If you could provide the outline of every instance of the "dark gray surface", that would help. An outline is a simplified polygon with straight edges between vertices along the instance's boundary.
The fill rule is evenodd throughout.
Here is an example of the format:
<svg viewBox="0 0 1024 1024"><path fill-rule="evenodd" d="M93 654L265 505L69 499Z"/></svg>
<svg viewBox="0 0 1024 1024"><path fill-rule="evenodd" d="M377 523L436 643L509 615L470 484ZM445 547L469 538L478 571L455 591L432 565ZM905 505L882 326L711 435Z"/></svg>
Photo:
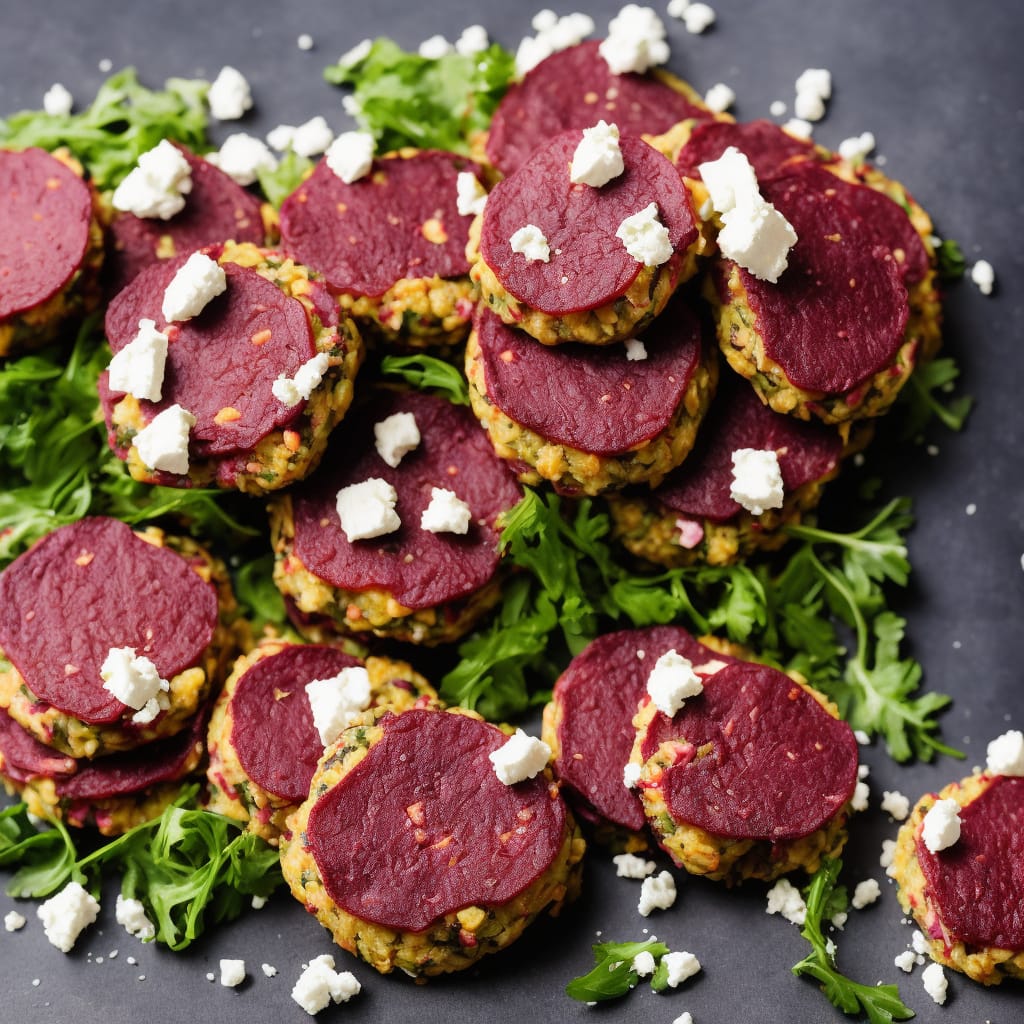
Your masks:
<svg viewBox="0 0 1024 1024"><path fill-rule="evenodd" d="M854 822L845 878L851 885L870 875L884 883L880 903L854 914L838 940L840 965L860 980L896 982L922 1022L1021 1020L1021 986L986 990L951 972L948 1006L936 1007L922 989L919 968L909 978L892 965L911 937L877 859L881 841L896 829L877 808L883 789L899 789L915 799L983 762L986 741L1012 725L1020 729L1024 526L1019 389L1024 366L1021 305L1022 131L1020 44L1024 18L1017 4L947 0L828 0L814 5L792 0L717 0L718 24L702 38L689 36L679 21L670 23L671 67L703 91L720 80L735 88L739 117L766 116L774 98L793 104L793 81L806 66L832 70L835 93L815 137L828 146L868 128L875 133L889 173L905 182L933 216L940 234L959 240L970 260L985 256L1000 277L996 295L986 299L966 280L948 295L946 350L956 356L978 405L962 436L935 428L926 440L940 450L874 447L864 472L883 472L891 493L913 496L918 523L910 541L915 570L904 604L910 649L924 664L926 686L957 698L944 720L944 737L967 751L968 760L899 767L876 745L863 752L871 768L872 810ZM671 1021L688 1009L698 1024L731 1021L827 1021L844 1019L809 982L792 978L788 968L806 952L796 928L764 913L763 886L731 891L677 874L681 892L676 907L643 920L635 910L639 884L616 878L606 855L596 848L589 859L584 897L558 921L537 925L514 947L465 975L418 986L401 977L384 978L338 950L339 966L353 969L365 987L357 1001L320 1017L358 1021L542 1020ZM171 75L214 75L225 62L241 68L252 84L257 108L241 127L260 132L322 112L336 130L347 126L338 91L322 82L320 69L366 35L389 34L408 47L439 30L453 39L467 22L478 21L510 48L528 31L532 7L491 0L471 6L444 0L430 7L387 0L357 4L310 0L159 4L117 0L66 0L60 3L4 3L0 15L0 111L40 106L44 90L57 79L85 103L103 78L96 63L135 64L148 85ZM114 924L111 891L99 922L67 957L47 945L31 904L19 908L31 919L22 933L0 933L2 1020L59 1024L206 1018L222 1022L306 1019L288 995L303 961L333 948L327 934L284 894L182 955L142 945ZM639 989L621 1003L589 1010L563 996L564 982L589 968L592 941L639 938L645 930L700 957L705 971L681 989L658 997ZM251 977L235 992L205 981L220 957L245 957ZM590 3L600 34L618 4ZM311 53L295 47L301 31L316 39ZM265 961L279 967L278 977L266 979L258 967ZM0 916L15 903L0 894Z"/></svg>

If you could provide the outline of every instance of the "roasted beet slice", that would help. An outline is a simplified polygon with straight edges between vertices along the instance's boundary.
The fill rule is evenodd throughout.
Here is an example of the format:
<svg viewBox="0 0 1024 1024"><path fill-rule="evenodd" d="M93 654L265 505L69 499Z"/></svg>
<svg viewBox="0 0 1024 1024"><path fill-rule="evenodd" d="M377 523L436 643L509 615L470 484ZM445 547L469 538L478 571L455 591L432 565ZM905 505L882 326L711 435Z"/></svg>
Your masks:
<svg viewBox="0 0 1024 1024"><path fill-rule="evenodd" d="M69 777L75 773L80 763L77 759L46 746L13 719L4 711L0 711L0 765L5 776L16 782L23 783L37 777Z"/></svg>
<svg viewBox="0 0 1024 1024"><path fill-rule="evenodd" d="M707 122L695 125L688 140L675 157L675 162L681 174L699 180L699 164L719 159L728 147L733 146L745 155L753 167L759 182L779 173L782 163L794 157L813 157L816 150L811 142L793 137L771 122L764 120L756 120L751 122Z"/></svg>

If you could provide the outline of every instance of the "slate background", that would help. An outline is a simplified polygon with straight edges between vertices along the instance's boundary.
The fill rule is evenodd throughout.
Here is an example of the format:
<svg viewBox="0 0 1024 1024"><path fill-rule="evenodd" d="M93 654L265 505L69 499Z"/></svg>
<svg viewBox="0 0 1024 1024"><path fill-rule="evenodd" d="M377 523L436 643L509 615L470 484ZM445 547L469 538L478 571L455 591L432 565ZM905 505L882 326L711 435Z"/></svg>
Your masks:
<svg viewBox="0 0 1024 1024"><path fill-rule="evenodd" d="M883 436L869 452L864 474L882 474L889 494L910 494L919 520L910 541L914 575L899 603L909 620L907 649L923 663L927 687L956 697L943 722L944 737L967 752L967 759L898 767L876 744L863 752L871 767L872 809L855 821L844 878L852 885L870 875L883 882L883 899L852 917L838 941L841 967L860 980L896 982L921 1022L1020 1020L1021 986L986 990L951 972L947 1007L936 1007L922 990L919 968L909 978L892 965L911 937L877 859L881 841L897 829L877 807L884 789L898 789L915 799L982 764L987 741L1008 727L1022 727L1021 692L1024 524L1019 389L1024 363L1020 290L1024 103L1018 44L1024 29L1024 7L987 0L967 6L954 0L823 0L813 6L793 0L716 0L718 23L702 37L689 36L679 21L670 21L671 67L702 91L721 80L735 88L739 118L766 116L772 99L793 103L793 83L804 67L827 67L833 73L834 95L815 137L828 146L868 128L875 133L887 172L904 181L933 216L939 234L959 240L969 260L987 257L998 273L997 294L985 299L967 280L949 289L945 348L963 368L963 389L978 399L967 429L957 436L935 425L923 442L939 447L936 455ZM353 969L365 987L358 1000L320 1015L323 1020L448 1022L492 1019L668 1023L688 1009L697 1023L767 1020L820 1022L844 1019L808 981L792 978L788 968L807 951L794 926L764 913L763 886L733 890L681 876L678 905L644 920L636 914L637 883L616 878L607 856L596 850L587 867L584 898L558 921L539 923L514 947L463 976L416 986L404 977L382 977L338 951L339 966ZM336 89L323 82L320 69L367 35L388 34L408 47L439 30L452 38L474 20L511 49L528 31L534 7L486 0L473 5L441 0L430 7L386 0L356 4L320 0L141 3L128 0L41 0L0 9L0 112L41 106L43 92L56 79L70 88L80 104L88 103L103 78L98 61L136 65L144 82L156 86L168 75L213 77L225 62L239 67L251 81L257 108L241 123L213 127L217 139L239 128L260 133L322 112L337 131L349 126ZM111 891L100 920L66 957L48 945L30 904L28 926L17 934L0 933L0 988L5 1021L90 1024L135 1018L161 1022L201 1016L224 1023L307 1019L288 995L304 961L333 948L325 932L284 893L181 955L142 945L115 925ZM658 997L642 988L620 1003L588 1009L563 996L565 981L589 969L592 941L638 939L645 930L700 957L705 971L679 990ZM251 977L234 992L204 980L220 957L245 957ZM617 3L585 3L602 35ZM315 37L310 53L295 46L302 31ZM280 968L273 980L259 972L262 961ZM0 894L0 916L15 904Z"/></svg>

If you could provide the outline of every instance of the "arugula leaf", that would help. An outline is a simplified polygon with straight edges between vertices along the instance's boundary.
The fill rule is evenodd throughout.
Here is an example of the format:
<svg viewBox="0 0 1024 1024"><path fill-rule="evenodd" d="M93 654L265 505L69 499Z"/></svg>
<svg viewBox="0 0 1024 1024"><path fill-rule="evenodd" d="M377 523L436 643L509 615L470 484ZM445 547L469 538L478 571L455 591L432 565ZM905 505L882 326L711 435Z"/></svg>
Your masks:
<svg viewBox="0 0 1024 1024"><path fill-rule="evenodd" d="M917 437L933 417L937 417L949 430L958 431L962 429L974 401L971 396L958 396L944 401L939 395L951 392L960 373L959 368L953 358L943 357L918 366L910 376L906 387L901 390L898 401L903 415L902 435L905 440Z"/></svg>
<svg viewBox="0 0 1024 1024"><path fill-rule="evenodd" d="M241 616L250 622L257 634L270 625L279 634L291 634L292 630L288 620L283 596L273 582L272 574L274 559L273 554L269 552L243 562L233 574L233 587Z"/></svg>
<svg viewBox="0 0 1024 1024"><path fill-rule="evenodd" d="M54 823L54 828L41 831L36 829L29 819L26 805L22 803L5 808L0 813L0 867L22 864L7 886L7 894L16 897L41 897L49 895L72 877L76 850L67 830L62 823Z"/></svg>
<svg viewBox="0 0 1024 1024"><path fill-rule="evenodd" d="M514 76L514 56L496 43L483 52L467 56L453 53L434 59L405 51L390 39L378 38L364 57L353 63L332 65L324 70L324 78L335 85L354 85L355 118L362 129L374 135L380 152L411 146L419 148L437 148L468 155L473 137L487 130L492 114Z"/></svg>
<svg viewBox="0 0 1024 1024"><path fill-rule="evenodd" d="M825 858L804 893L807 909L806 919L801 934L811 945L813 951L791 969L796 976L808 975L817 979L830 1002L846 1014L866 1013L871 1024L889 1024L893 1021L907 1020L914 1016L914 1012L902 1002L896 985L871 986L856 982L841 974L823 932L822 922L830 920L837 911L846 909L845 894L835 885L842 866L842 860Z"/></svg>
<svg viewBox="0 0 1024 1024"><path fill-rule="evenodd" d="M278 210L284 200L300 185L314 165L312 160L289 150L283 155L274 169L263 167L257 168L258 181L267 200Z"/></svg>
<svg viewBox="0 0 1024 1024"><path fill-rule="evenodd" d="M0 145L10 148L37 146L50 151L60 146L67 146L84 165L99 189L114 188L137 163L138 157L165 138L178 141L199 153L209 148L206 135L207 117L204 102L208 86L206 81L170 78L162 91L150 90L139 83L134 69L129 67L111 76L100 88L93 102L83 112L66 115L51 115L41 111L23 111L0 120Z"/></svg>
<svg viewBox="0 0 1024 1024"><path fill-rule="evenodd" d="M958 243L951 239L945 239L935 248L938 274L941 280L945 282L950 282L961 279L966 270L966 260Z"/></svg>
<svg viewBox="0 0 1024 1024"><path fill-rule="evenodd" d="M639 978L632 966L635 957L643 952L649 952L661 964L661 958L669 952L669 947L659 941L653 939L640 942L615 943L611 942L595 944L592 948L595 959L595 967L587 974L574 979L566 986L566 993L572 998L586 1002L597 1002L623 997L638 984ZM655 984L658 977L657 970L650 983L656 992Z"/></svg>
<svg viewBox="0 0 1024 1024"><path fill-rule="evenodd" d="M439 394L455 405L469 406L468 386L464 375L454 366L436 357L420 354L404 356L389 355L384 357L381 363L381 373L385 376L398 377L418 389Z"/></svg>

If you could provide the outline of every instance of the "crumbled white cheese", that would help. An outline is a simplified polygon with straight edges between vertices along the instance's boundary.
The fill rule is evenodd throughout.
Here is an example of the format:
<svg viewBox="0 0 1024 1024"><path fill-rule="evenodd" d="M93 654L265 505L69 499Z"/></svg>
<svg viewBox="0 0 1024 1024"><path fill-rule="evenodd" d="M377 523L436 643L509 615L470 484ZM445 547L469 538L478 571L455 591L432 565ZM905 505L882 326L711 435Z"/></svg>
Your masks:
<svg viewBox="0 0 1024 1024"><path fill-rule="evenodd" d="M375 139L369 132L357 131L343 132L330 145L326 152L325 157L328 166L345 184L350 184L366 176L372 167L375 149Z"/></svg>
<svg viewBox="0 0 1024 1024"><path fill-rule="evenodd" d="M193 252L178 270L164 292L162 304L162 314L167 323L186 321L198 315L212 299L225 291L227 287L225 272L218 262L201 252Z"/></svg>
<svg viewBox="0 0 1024 1024"><path fill-rule="evenodd" d="M632 970L640 977L646 977L652 975L656 969L656 963L652 954L648 951L644 950L637 954L632 961Z"/></svg>
<svg viewBox="0 0 1024 1024"><path fill-rule="evenodd" d="M644 73L650 68L667 62L669 55L665 26L653 8L627 3L610 22L607 37L599 46L599 52L613 74Z"/></svg>
<svg viewBox="0 0 1024 1024"><path fill-rule="evenodd" d="M467 534L472 520L472 512L469 505L452 491L444 488L432 487L430 503L422 513L420 523L421 529L434 533L452 533L462 535Z"/></svg>
<svg viewBox="0 0 1024 1024"><path fill-rule="evenodd" d="M624 219L616 230L616 237L621 240L630 256L648 267L658 266L669 260L673 253L668 228L659 220L657 203L652 202L642 210Z"/></svg>
<svg viewBox="0 0 1024 1024"><path fill-rule="evenodd" d="M463 216L475 216L483 212L487 197L487 192L477 176L472 171L461 171L457 176L456 184L457 194L457 212Z"/></svg>
<svg viewBox="0 0 1024 1024"><path fill-rule="evenodd" d="M108 370L109 376L108 383L111 391L120 391L140 399L156 402L161 399L167 352L168 336L156 330L154 320L144 318L139 320L139 329L134 339L112 357Z"/></svg>
<svg viewBox="0 0 1024 1024"><path fill-rule="evenodd" d="M454 44L456 52L463 56L471 56L487 49L489 45L489 39L486 29L481 25L475 24L466 27Z"/></svg>
<svg viewBox="0 0 1024 1024"><path fill-rule="evenodd" d="M678 987L681 983L700 972L701 964L695 955L686 951L666 953L661 961L667 969L666 981L670 988Z"/></svg>
<svg viewBox="0 0 1024 1024"><path fill-rule="evenodd" d="M43 108L46 114L53 116L66 116L70 114L73 106L73 97L69 90L62 84L58 82L53 84L45 93L43 99Z"/></svg>
<svg viewBox="0 0 1024 1024"><path fill-rule="evenodd" d="M867 811L869 804L870 789L866 782L862 781L858 781L855 787L853 796L851 798L851 808L856 812Z"/></svg>
<svg viewBox="0 0 1024 1024"><path fill-rule="evenodd" d="M421 437L414 414L410 412L397 412L374 424L375 447L382 460L392 468L397 468L404 456L417 448L421 442Z"/></svg>
<svg viewBox="0 0 1024 1024"><path fill-rule="evenodd" d="M371 478L343 488L337 494L336 507L342 529L349 541L368 539L388 534L398 529L402 523L395 509L397 493L392 485L379 478Z"/></svg>
<svg viewBox="0 0 1024 1024"><path fill-rule="evenodd" d="M881 893L879 883L874 878L868 878L857 884L851 899L851 904L853 908L859 910L877 901Z"/></svg>
<svg viewBox="0 0 1024 1024"><path fill-rule="evenodd" d="M23 928L26 923L26 918L17 911L11 910L6 913L4 917L4 926L6 931L13 933Z"/></svg>
<svg viewBox="0 0 1024 1024"><path fill-rule="evenodd" d="M61 891L37 907L37 916L42 921L46 937L49 942L65 953L71 950L82 931L96 920L100 909L98 901L82 886L77 882L71 881Z"/></svg>
<svg viewBox="0 0 1024 1024"><path fill-rule="evenodd" d="M221 958L219 962L220 974L220 984L225 987L236 987L244 981L246 976L246 969L244 959Z"/></svg>
<svg viewBox="0 0 1024 1024"><path fill-rule="evenodd" d="M987 744L987 770L991 773L1008 776L1024 776L1024 733L1018 730L1009 730Z"/></svg>
<svg viewBox="0 0 1024 1024"><path fill-rule="evenodd" d="M714 10L708 5L700 2L687 4L679 16L684 22L687 31L691 34L701 34L714 24L716 17Z"/></svg>
<svg viewBox="0 0 1024 1024"><path fill-rule="evenodd" d="M110 648L100 670L103 688L124 704L143 714L139 716L133 716L133 720L143 724L153 720L168 703L166 699L160 703L158 696L169 691L169 682L161 678L153 662L145 656L137 656L134 647L119 648Z"/></svg>
<svg viewBox="0 0 1024 1024"><path fill-rule="evenodd" d="M929 852L935 853L954 845L960 838L961 822L959 816L959 805L954 799L947 798L936 801L923 818L922 837Z"/></svg>
<svg viewBox="0 0 1024 1024"><path fill-rule="evenodd" d="M839 155L844 159L854 162L861 162L875 149L876 141L874 135L870 131L866 131L857 136L850 137L841 141L838 148Z"/></svg>
<svg viewBox="0 0 1024 1024"><path fill-rule="evenodd" d="M920 930L916 929L912 935L911 944L912 948L916 954L921 955L927 954L931 947L929 939Z"/></svg>
<svg viewBox="0 0 1024 1024"><path fill-rule="evenodd" d="M217 167L242 186L248 186L256 181L260 170L273 171L278 167L278 161L263 140L246 133L233 133L226 138L218 151L207 155L205 160Z"/></svg>
<svg viewBox="0 0 1024 1024"><path fill-rule="evenodd" d="M268 134L268 143L275 148L291 148L300 156L312 157L323 153L331 146L334 136L323 115L317 115L302 124L291 129L287 136L288 140L284 147L278 147ZM277 133L281 128L286 129L290 126L280 126L273 131Z"/></svg>
<svg viewBox="0 0 1024 1024"><path fill-rule="evenodd" d="M277 976L278 970L276 967L268 963L261 963L261 970L265 977L270 978Z"/></svg>
<svg viewBox="0 0 1024 1024"><path fill-rule="evenodd" d="M707 190L714 210L721 214L726 214L739 205L756 205L763 202L754 170L747 157L734 146L729 146L717 160L700 163L698 171Z"/></svg>
<svg viewBox="0 0 1024 1024"><path fill-rule="evenodd" d="M628 789L635 788L640 780L642 770L640 764L628 763L624 766L623 773L623 784Z"/></svg>
<svg viewBox="0 0 1024 1024"><path fill-rule="evenodd" d="M255 910L262 910L268 901L268 897L259 895L258 894L251 897L250 906Z"/></svg>
<svg viewBox="0 0 1024 1024"><path fill-rule="evenodd" d="M848 913L845 911L839 911L832 915L831 920L832 928L842 931L848 919Z"/></svg>
<svg viewBox="0 0 1024 1024"><path fill-rule="evenodd" d="M224 66L210 86L207 96L207 100L212 116L220 121L240 119L253 105L250 86L244 75L232 66Z"/></svg>
<svg viewBox="0 0 1024 1024"><path fill-rule="evenodd" d="M452 45L443 35L435 34L419 44L418 51L419 56L428 59L439 59L455 51Z"/></svg>
<svg viewBox="0 0 1024 1024"><path fill-rule="evenodd" d="M995 274L992 265L986 260L982 259L974 263L971 268L970 275L972 281L983 295L990 295L993 290L995 282Z"/></svg>
<svg viewBox="0 0 1024 1024"><path fill-rule="evenodd" d="M775 117L781 117L787 112L787 104L783 101L779 100L775 100L770 103L769 110L770 114Z"/></svg>
<svg viewBox="0 0 1024 1024"><path fill-rule="evenodd" d="M817 94L810 92L797 93L794 104L794 111L797 117L809 122L821 121L825 114L825 101Z"/></svg>
<svg viewBox="0 0 1024 1024"><path fill-rule="evenodd" d="M782 127L784 131L793 136L802 139L810 139L813 131L813 126L810 121L799 117L794 117L786 121Z"/></svg>
<svg viewBox="0 0 1024 1024"><path fill-rule="evenodd" d="M348 69L355 66L366 58L369 54L372 48L373 42L370 38L365 38L340 56L337 63L343 69Z"/></svg>
<svg viewBox="0 0 1024 1024"><path fill-rule="evenodd" d="M488 755L496 775L503 784L510 785L533 778L545 768L551 755L551 749L547 744L517 728L514 734L499 748Z"/></svg>
<svg viewBox="0 0 1024 1024"><path fill-rule="evenodd" d="M685 1011L670 1023L672 1024L694 1024L694 1019L689 1011Z"/></svg>
<svg viewBox="0 0 1024 1024"><path fill-rule="evenodd" d="M314 45L314 39L309 33L302 33L297 38L296 42L298 49L305 51L309 51L313 49Z"/></svg>
<svg viewBox="0 0 1024 1024"><path fill-rule="evenodd" d="M618 877L641 880L652 874L656 869L655 861L649 861L630 853L624 853L612 856L612 861L616 867L616 873Z"/></svg>
<svg viewBox="0 0 1024 1024"><path fill-rule="evenodd" d="M155 927L146 914L144 906L138 899L126 898L119 894L117 898L115 914L117 923L121 925L129 934L136 936L143 941L147 941L155 937Z"/></svg>
<svg viewBox="0 0 1024 1024"><path fill-rule="evenodd" d="M703 685L699 676L694 672L692 663L674 649L670 649L659 657L647 679L646 690L659 711L669 716L675 715L684 705L686 699L699 695L703 690Z"/></svg>
<svg viewBox="0 0 1024 1024"><path fill-rule="evenodd" d="M783 507L784 487L777 451L742 448L732 452L732 472L731 497L753 515L759 516L767 509Z"/></svg>
<svg viewBox="0 0 1024 1024"><path fill-rule="evenodd" d="M831 74L827 69L811 68L804 71L795 82L796 96L794 107L797 118L810 122L819 120L825 115L825 103L831 96Z"/></svg>
<svg viewBox="0 0 1024 1024"><path fill-rule="evenodd" d="M594 32L595 24L589 15L577 12L559 18L553 11L545 9L537 13L532 20L531 25L537 36L523 38L517 48L515 59L516 78L521 78L543 60L561 50L577 45Z"/></svg>
<svg viewBox="0 0 1024 1024"><path fill-rule="evenodd" d="M782 878L768 891L766 913L770 915L778 913L787 920L794 924L802 926L805 922L807 909L805 902L800 892L788 879Z"/></svg>
<svg viewBox="0 0 1024 1024"><path fill-rule="evenodd" d="M889 869L894 862L896 847L896 841L891 839L882 839L881 852L879 856L879 863L882 868Z"/></svg>
<svg viewBox="0 0 1024 1024"><path fill-rule="evenodd" d="M196 418L179 404L175 404L161 412L145 427L134 436L132 442L142 463L151 469L177 474L187 474L189 466L189 453L188 449L189 431L196 422Z"/></svg>
<svg viewBox="0 0 1024 1024"><path fill-rule="evenodd" d="M676 885L673 877L667 870L663 870L657 875L644 878L642 883L638 906L638 912L645 917L649 916L652 911L658 909L668 909L674 904L677 897Z"/></svg>
<svg viewBox="0 0 1024 1024"><path fill-rule="evenodd" d="M180 150L166 139L140 156L136 165L115 189L111 201L114 208L123 212L129 212L141 218L156 218L168 220L184 208L186 199L192 188L191 167Z"/></svg>
<svg viewBox="0 0 1024 1024"><path fill-rule="evenodd" d="M871 739L867 732L860 730L854 730L854 737L858 744L862 746L870 745Z"/></svg>
<svg viewBox="0 0 1024 1024"><path fill-rule="evenodd" d="M301 401L308 400L313 392L320 384L329 366L329 357L327 353L322 352L312 357L301 365L292 379L281 373L271 386L272 395L288 408L293 408Z"/></svg>
<svg viewBox="0 0 1024 1024"><path fill-rule="evenodd" d="M941 1005L945 1003L947 992L948 982L941 964L934 962L926 967L922 973L922 981L924 989L934 1002Z"/></svg>
<svg viewBox="0 0 1024 1024"><path fill-rule="evenodd" d="M896 821L904 821L910 813L910 801L901 791L883 791L883 797L880 805L882 810L887 813Z"/></svg>
<svg viewBox="0 0 1024 1024"><path fill-rule="evenodd" d="M625 344L626 356L627 361L642 361L648 359L648 354L644 342L638 338L631 338L626 340Z"/></svg>
<svg viewBox="0 0 1024 1024"><path fill-rule="evenodd" d="M527 224L513 233L509 240L511 248L513 253L522 254L529 261L539 260L547 263L550 258L550 251L548 241L541 229L532 224Z"/></svg>
<svg viewBox="0 0 1024 1024"><path fill-rule="evenodd" d="M335 972L334 967L335 963L332 954L323 954L313 960L308 964L292 989L291 995L294 1001L309 1015L314 1015L327 1007L332 1001L336 1004L346 1002L361 991L360 984L351 972Z"/></svg>
<svg viewBox="0 0 1024 1024"><path fill-rule="evenodd" d="M570 168L570 181L575 184L585 184L598 189L623 173L624 163L619 143L620 132L617 125L609 124L602 119L594 126L583 129L582 138L575 149Z"/></svg>
<svg viewBox="0 0 1024 1024"><path fill-rule="evenodd" d="M719 113L724 113L733 105L736 99L735 91L725 83L715 83L705 94L704 101L708 108Z"/></svg>
<svg viewBox="0 0 1024 1024"><path fill-rule="evenodd" d="M334 677L309 682L304 688L312 713L315 727L325 748L334 742L343 730L352 724L370 705L372 698L371 686L367 670L361 666L346 667Z"/></svg>
<svg viewBox="0 0 1024 1024"><path fill-rule="evenodd" d="M903 971L907 973L911 972L916 963L916 956L913 950L906 950L896 956L894 960L894 965Z"/></svg>
<svg viewBox="0 0 1024 1024"><path fill-rule="evenodd" d="M785 217L771 203L763 202L756 205L740 205L722 216L723 226L718 236L719 249L725 257L733 260L759 280L776 283L788 265L788 253L797 240L795 230Z"/></svg>

